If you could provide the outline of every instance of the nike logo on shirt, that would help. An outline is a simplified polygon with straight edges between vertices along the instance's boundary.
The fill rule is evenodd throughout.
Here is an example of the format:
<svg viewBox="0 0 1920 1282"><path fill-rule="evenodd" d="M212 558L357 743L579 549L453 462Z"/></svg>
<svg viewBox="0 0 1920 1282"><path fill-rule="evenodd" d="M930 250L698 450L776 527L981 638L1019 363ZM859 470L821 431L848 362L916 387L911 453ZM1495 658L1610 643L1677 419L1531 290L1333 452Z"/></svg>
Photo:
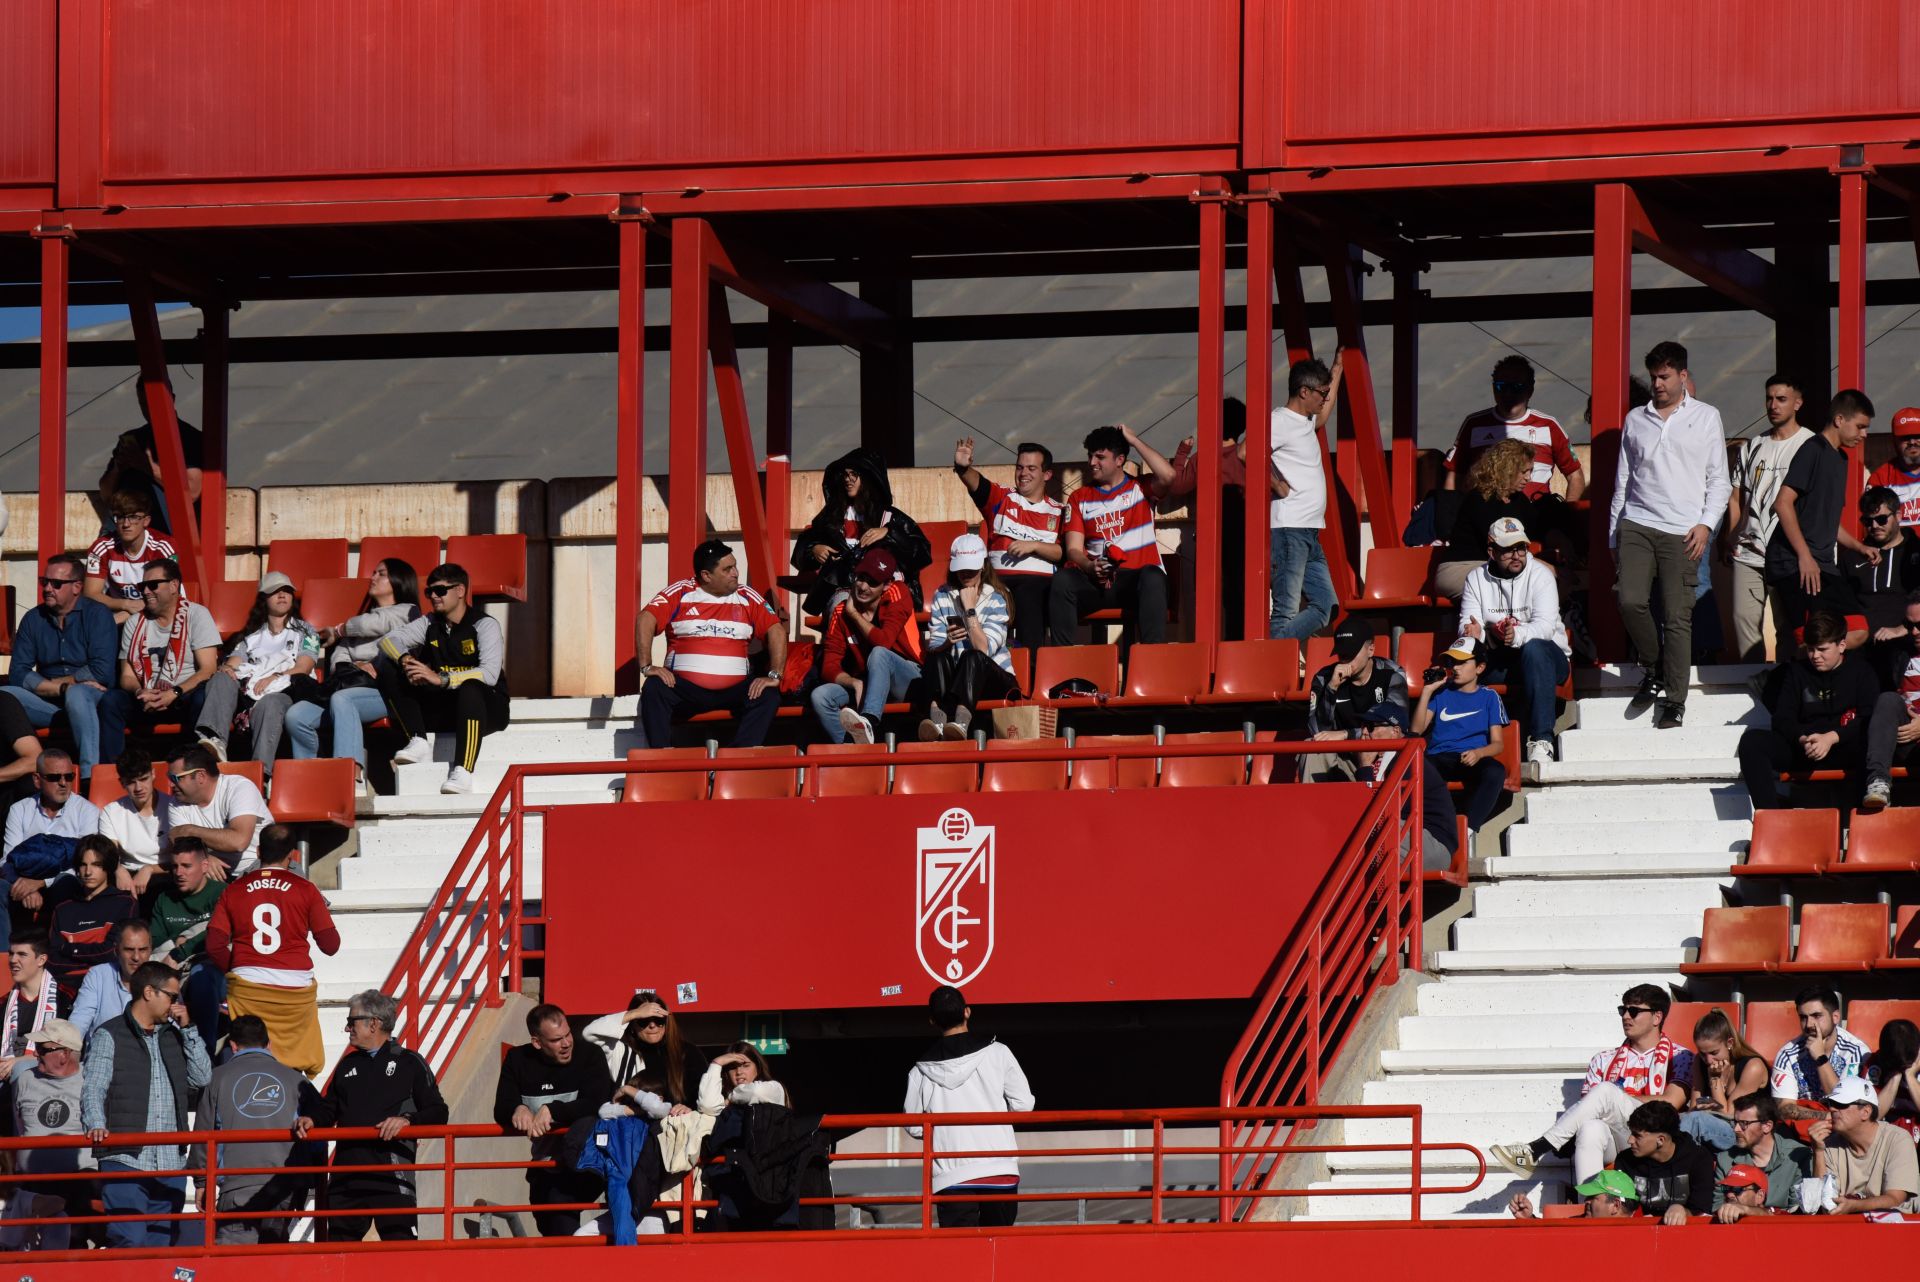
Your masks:
<svg viewBox="0 0 1920 1282"><path fill-rule="evenodd" d="M1442 721L1451 721L1469 717L1475 715L1474 710L1468 710L1455 714L1450 714L1443 709L1437 714Z"/></svg>

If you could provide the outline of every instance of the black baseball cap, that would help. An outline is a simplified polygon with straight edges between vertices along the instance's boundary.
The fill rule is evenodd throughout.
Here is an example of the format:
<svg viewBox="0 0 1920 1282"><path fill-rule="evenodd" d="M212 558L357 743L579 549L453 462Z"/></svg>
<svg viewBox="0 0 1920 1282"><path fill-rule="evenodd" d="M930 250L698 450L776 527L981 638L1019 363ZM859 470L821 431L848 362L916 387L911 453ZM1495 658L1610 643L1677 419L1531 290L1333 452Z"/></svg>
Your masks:
<svg viewBox="0 0 1920 1282"><path fill-rule="evenodd" d="M1353 622L1348 621L1341 624L1334 636L1334 652L1339 661L1346 662L1355 658L1365 644L1373 639L1372 634Z"/></svg>

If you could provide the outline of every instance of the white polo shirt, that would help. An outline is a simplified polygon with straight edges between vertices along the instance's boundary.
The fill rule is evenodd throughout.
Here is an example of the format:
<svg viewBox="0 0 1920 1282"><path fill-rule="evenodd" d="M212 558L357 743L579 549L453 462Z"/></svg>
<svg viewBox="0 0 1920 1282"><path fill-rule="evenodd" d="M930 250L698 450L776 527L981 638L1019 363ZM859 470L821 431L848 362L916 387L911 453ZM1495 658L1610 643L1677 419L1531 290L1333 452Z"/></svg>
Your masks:
<svg viewBox="0 0 1920 1282"><path fill-rule="evenodd" d="M1629 411L1623 424L1618 469L1610 510L1609 543L1617 546L1619 522L1624 518L1654 530L1683 536L1699 525L1711 530L1727 507L1731 486L1726 460L1726 444L1721 417L1715 408L1688 396L1663 420L1650 403Z"/></svg>

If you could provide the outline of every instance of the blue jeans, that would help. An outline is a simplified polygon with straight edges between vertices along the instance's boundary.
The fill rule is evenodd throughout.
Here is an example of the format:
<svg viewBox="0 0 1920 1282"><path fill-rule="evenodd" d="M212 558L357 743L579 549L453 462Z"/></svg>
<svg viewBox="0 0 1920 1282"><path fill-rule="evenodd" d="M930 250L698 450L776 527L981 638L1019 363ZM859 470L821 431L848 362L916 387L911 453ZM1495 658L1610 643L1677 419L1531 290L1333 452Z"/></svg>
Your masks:
<svg viewBox="0 0 1920 1282"><path fill-rule="evenodd" d="M1734 1147L1736 1139L1732 1124L1726 1119L1710 1112L1691 1111L1680 1114L1680 1130L1698 1142L1721 1152L1727 1151Z"/></svg>
<svg viewBox="0 0 1920 1282"><path fill-rule="evenodd" d="M109 1247L144 1247L200 1244L204 1235L200 1221L141 1220L139 1216L182 1212L185 1206L186 1182L185 1177L149 1177L141 1178L101 1180L104 1211L115 1219L105 1227ZM110 1157L101 1161L102 1172L134 1169Z"/></svg>
<svg viewBox="0 0 1920 1282"><path fill-rule="evenodd" d="M919 665L890 650L876 649L867 655L867 668L859 711L876 720L881 716L887 703L904 698L911 683L922 675ZM830 742L846 742L846 732L839 722L839 711L852 702L852 690L836 682L823 684L815 688L809 700Z"/></svg>
<svg viewBox="0 0 1920 1282"><path fill-rule="evenodd" d="M108 690L77 683L63 692L61 704L56 704L24 687L10 684L0 688L20 703L31 725L38 729L49 726L57 712L66 711L75 742L83 791L93 766L100 763L100 728L99 707Z"/></svg>
<svg viewBox="0 0 1920 1282"><path fill-rule="evenodd" d="M227 975L202 956L196 963L182 986L182 995L191 1021L208 1047L214 1047L219 1037L221 1010L227 995Z"/></svg>
<svg viewBox="0 0 1920 1282"><path fill-rule="evenodd" d="M1519 720L1526 739L1552 741L1556 707L1556 689L1569 673L1568 658L1553 641L1536 639L1525 643L1518 652L1517 671L1490 670L1482 676L1483 683L1500 684L1511 681L1518 687L1512 694L1519 704Z"/></svg>
<svg viewBox="0 0 1920 1282"><path fill-rule="evenodd" d="M324 716L331 720L333 757L351 757L364 769L366 762L363 727L388 715L385 702L376 687L366 686L333 691L325 709L314 703L298 703L288 712L285 722L296 760L319 757L320 726Z"/></svg>
<svg viewBox="0 0 1920 1282"><path fill-rule="evenodd" d="M1337 606L1337 598L1317 529L1283 528L1270 531L1271 610L1268 631L1269 638L1303 639L1316 633L1330 621ZM1307 601L1304 610L1299 605L1303 592Z"/></svg>

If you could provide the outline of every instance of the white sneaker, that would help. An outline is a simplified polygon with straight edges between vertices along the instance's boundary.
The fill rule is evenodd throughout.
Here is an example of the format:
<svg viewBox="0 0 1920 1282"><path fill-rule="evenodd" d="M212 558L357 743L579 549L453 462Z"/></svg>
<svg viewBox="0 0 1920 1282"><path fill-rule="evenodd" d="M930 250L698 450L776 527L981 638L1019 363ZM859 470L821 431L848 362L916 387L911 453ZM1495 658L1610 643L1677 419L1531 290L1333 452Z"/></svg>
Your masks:
<svg viewBox="0 0 1920 1282"><path fill-rule="evenodd" d="M447 778L439 790L444 794L460 794L474 792L474 781L472 773L457 766L451 768Z"/></svg>
<svg viewBox="0 0 1920 1282"><path fill-rule="evenodd" d="M371 800L375 798L376 792L364 767L356 768L356 795L358 799Z"/></svg>
<svg viewBox="0 0 1920 1282"><path fill-rule="evenodd" d="M217 762L225 763L227 759L226 744L222 739L210 733L204 733L198 739L199 745L205 748L213 755Z"/></svg>
<svg viewBox="0 0 1920 1282"><path fill-rule="evenodd" d="M1556 759L1555 750L1550 740L1535 740L1530 743L1528 750L1528 761L1532 764L1541 765L1553 763Z"/></svg>
<svg viewBox="0 0 1920 1282"><path fill-rule="evenodd" d="M409 739L407 743L393 755L392 761L394 765L417 764L430 759L432 749L427 739L422 736L416 735Z"/></svg>
<svg viewBox="0 0 1920 1282"><path fill-rule="evenodd" d="M839 713L840 724L847 734L849 740L857 744L870 745L876 742L874 727L867 717L850 707L843 707Z"/></svg>
<svg viewBox="0 0 1920 1282"><path fill-rule="evenodd" d="M946 728L946 738L951 741L964 741L971 738L971 714L968 708L962 706L957 708L955 714L948 722Z"/></svg>

